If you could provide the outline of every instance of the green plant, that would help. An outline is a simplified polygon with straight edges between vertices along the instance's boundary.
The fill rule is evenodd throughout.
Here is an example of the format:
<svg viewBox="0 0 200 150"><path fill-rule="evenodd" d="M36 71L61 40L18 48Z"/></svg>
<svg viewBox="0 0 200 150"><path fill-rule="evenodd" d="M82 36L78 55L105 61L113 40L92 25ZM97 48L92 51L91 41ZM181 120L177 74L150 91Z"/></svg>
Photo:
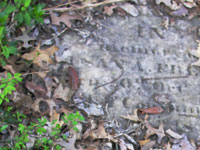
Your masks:
<svg viewBox="0 0 200 150"><path fill-rule="evenodd" d="M62 138L65 140L67 139L67 136L61 134L61 128L60 124L56 123L58 121L56 120L53 121L49 124L48 120L44 117L40 118L38 118L36 122L32 122L27 125L23 125L22 120L27 119L26 115L17 112L11 117L14 117L16 121L15 125L17 126L18 136L15 136L13 140L8 140L9 143L13 142L12 147L9 147L10 148L14 150L26 149L26 143L29 142L29 137L30 135L34 135L35 139L34 148L36 149L40 149L49 150L47 149L61 150L62 147L59 145L54 143L57 139ZM67 115L63 116L64 122L67 123L67 124L70 129L72 128L76 131L78 131L77 125L79 121L83 121L84 117L78 112L74 113L71 113ZM5 121L4 125L0 126L0 133L8 128L8 123L6 122ZM3 146L0 150L8 149L8 147L4 147ZM47 131L45 126L47 125L48 124L49 131Z"/></svg>
<svg viewBox="0 0 200 150"><path fill-rule="evenodd" d="M75 131L79 131L78 130L77 126L79 121L83 121L86 119L81 115L80 114L78 111L75 113L71 113L67 115L65 114L63 117L63 121L69 125L69 128L71 128Z"/></svg>
<svg viewBox="0 0 200 150"><path fill-rule="evenodd" d="M45 12L43 9L45 5L43 4L36 4L38 5L34 4L35 3L31 1L31 0L14 0L17 10L18 10L16 16L15 14L15 19L18 23L20 25L23 23L25 23L25 25L31 25L33 22L33 24L38 23L43 23L43 16ZM35 20L32 22L30 21ZM32 2L32 4L30 3Z"/></svg>
<svg viewBox="0 0 200 150"><path fill-rule="evenodd" d="M20 123L18 126L19 126L18 129L19 133L20 131L20 136L16 137L15 148L16 149L18 150L19 148L19 150L23 148L24 150L26 147L26 142L28 142L29 141L28 136L30 133L29 134L28 131L30 132L30 129L29 131L27 127L27 126L24 125Z"/></svg>
<svg viewBox="0 0 200 150"><path fill-rule="evenodd" d="M35 4L35 1L29 0L14 0L14 3L13 3L9 1L5 0L1 2L0 3L0 24L1 26L5 26L7 23L9 19L10 14L14 12L15 12L14 20L17 21L18 24L21 25L24 23L26 24L24 25L31 25L37 23L43 23L43 16L45 12L43 9L44 8L44 4ZM34 20L33 21L33 22L30 21Z"/></svg>
<svg viewBox="0 0 200 150"><path fill-rule="evenodd" d="M16 21L19 26L23 25L24 23L26 26L30 26L34 24L43 23L43 16L45 12L43 9L44 8L44 4L36 4L35 1L29 0L14 0L14 2L5 0L1 1L3 2L0 2L0 62L3 67L6 64L4 58L4 56L7 60L11 54L15 54L17 53L16 42L8 42L7 38L6 37L6 26L9 20L12 21L11 13L12 14L13 12L14 16L14 21Z"/></svg>
<svg viewBox="0 0 200 150"><path fill-rule="evenodd" d="M0 106L3 102L4 101L10 102L9 101L9 100L7 96L10 94L12 94L12 92L16 90L15 85L22 81L21 74L19 73L15 73L14 76L10 73L7 73L7 77L5 78L1 78L1 82L0 87L1 90L0 95Z"/></svg>
<svg viewBox="0 0 200 150"><path fill-rule="evenodd" d="M0 128L0 132L4 131L8 126L7 123L6 125L2 125Z"/></svg>
<svg viewBox="0 0 200 150"><path fill-rule="evenodd" d="M4 67L5 65L5 61L3 59L4 56L7 60L11 54L16 54L17 50L16 46L14 42L8 42L5 37L5 32L6 34L5 28L4 26L0 26L0 62Z"/></svg>

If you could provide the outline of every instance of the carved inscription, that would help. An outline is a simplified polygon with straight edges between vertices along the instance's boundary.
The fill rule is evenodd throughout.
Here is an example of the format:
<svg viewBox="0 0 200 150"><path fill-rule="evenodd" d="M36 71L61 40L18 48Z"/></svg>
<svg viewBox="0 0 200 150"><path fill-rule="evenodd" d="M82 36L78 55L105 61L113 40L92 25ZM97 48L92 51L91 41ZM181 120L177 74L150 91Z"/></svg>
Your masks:
<svg viewBox="0 0 200 150"><path fill-rule="evenodd" d="M171 120L179 120L180 119L179 115L189 115L191 116L200 115L200 107L196 106L200 104L200 68L192 66L190 65L198 59L188 54L188 50L196 48L194 36L189 32L192 28L192 20L188 21L184 27L190 29L190 30L182 30L183 26L179 26L176 24L166 29L160 26L163 18L148 16L137 17L131 17L121 21L117 19L110 17L110 23L107 19L106 24L109 28L104 28L97 31L94 30L94 40L88 45L80 46L76 46L68 50L72 53L74 65L80 70L81 86L80 91L93 100L102 104L109 104L108 111L110 111L110 115L118 115L123 111L132 112L133 109L138 108L139 104L144 104L141 108L145 107L161 105L167 111L164 113L168 113L172 110L176 113ZM154 100L152 95L169 95L170 100L167 98L161 102ZM168 109L171 104L173 109ZM123 75L119 76L122 71ZM165 103L170 103L169 105Z"/></svg>

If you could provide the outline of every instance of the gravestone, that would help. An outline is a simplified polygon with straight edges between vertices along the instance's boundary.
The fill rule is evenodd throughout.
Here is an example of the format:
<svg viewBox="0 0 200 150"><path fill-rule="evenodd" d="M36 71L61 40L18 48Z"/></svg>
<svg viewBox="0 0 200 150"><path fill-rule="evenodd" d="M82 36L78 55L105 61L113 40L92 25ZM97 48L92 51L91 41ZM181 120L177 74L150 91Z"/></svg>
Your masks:
<svg viewBox="0 0 200 150"><path fill-rule="evenodd" d="M197 48L196 40L198 37L196 34L197 28L200 23L197 19L189 20L179 19L175 19L174 24L166 28L162 25L166 17L160 17L153 14L151 9L144 5L138 5L137 8L139 15L134 17L130 16L126 17L115 15L106 18L105 20L97 19L99 27L89 27L78 31L84 38L74 33L67 34L63 36L62 45L67 48L62 54L57 56L57 61L72 64L78 71L80 76L81 82L77 95L84 97L90 102L102 105L109 119L115 118L122 122L124 121L119 116L133 113L136 108L146 108L156 106L160 106L165 110L162 114L150 116L149 120L159 120L153 124L157 127L162 119L166 128L176 129L181 132L186 132L192 137L197 137L200 133L200 77L200 68L190 65L198 59L189 54L189 50ZM126 128L126 124L122 127Z"/></svg>

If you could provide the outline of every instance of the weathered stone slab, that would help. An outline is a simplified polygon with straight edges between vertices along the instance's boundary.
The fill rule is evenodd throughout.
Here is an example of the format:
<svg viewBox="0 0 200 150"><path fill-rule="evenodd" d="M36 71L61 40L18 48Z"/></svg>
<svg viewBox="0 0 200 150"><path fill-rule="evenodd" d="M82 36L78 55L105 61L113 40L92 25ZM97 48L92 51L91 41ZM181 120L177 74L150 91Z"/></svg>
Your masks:
<svg viewBox="0 0 200 150"><path fill-rule="evenodd" d="M78 94L83 96L90 101L103 105L104 109L108 105L109 118L119 118L119 115L130 113L135 109L141 107L161 106L165 110L164 114L151 116L150 119L156 119L160 120L164 117L165 127L174 129L175 128L180 131L187 132L194 137L200 135L200 105L200 68L189 65L197 60L187 52L191 49L195 49L197 45L196 40L195 29L196 25L200 24L199 20L176 20L173 26L166 29L161 25L164 19L156 16L151 13L150 9L145 8L146 6L139 6L140 15L136 17L122 17L116 16L110 17L105 20L99 20L101 28L99 29L85 29L85 31L90 31L90 37L85 41L77 35L73 34L66 34L63 38L63 43L67 48L61 56L57 56L58 62L66 62L76 67L80 73L81 85Z"/></svg>

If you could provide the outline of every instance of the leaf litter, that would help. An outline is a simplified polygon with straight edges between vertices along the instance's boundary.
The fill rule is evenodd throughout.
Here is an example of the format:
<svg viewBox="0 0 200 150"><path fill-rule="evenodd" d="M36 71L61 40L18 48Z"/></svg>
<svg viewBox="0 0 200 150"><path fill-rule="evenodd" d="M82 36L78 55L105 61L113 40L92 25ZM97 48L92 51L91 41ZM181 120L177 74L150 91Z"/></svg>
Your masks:
<svg viewBox="0 0 200 150"><path fill-rule="evenodd" d="M41 50L40 48L40 44L31 52L23 55L22 58L27 59L25 60L33 61L34 64L39 66L39 67L43 68L47 65L44 65L44 62L48 64L53 64L53 61L51 57L53 57L54 53L59 50L58 49L56 46L53 46L44 50Z"/></svg>
<svg viewBox="0 0 200 150"><path fill-rule="evenodd" d="M95 116L104 116L103 109L98 107L98 105L94 104L89 105L91 109L87 109L84 105L84 101L80 98L79 104L83 104L79 108L77 103L77 108L85 113L88 118L85 129L80 133L81 141L87 143L90 139L90 145L87 144L88 147L83 147L79 143L79 148L75 147L78 138L77 138L76 134L71 132L72 136L66 141L59 139L54 143L61 145L66 149L93 150L98 150L100 146L106 144L110 146L110 148L114 149L113 144L118 145L123 150L130 150L139 145L142 150L152 149L152 147L156 147L158 144L162 144L162 139L166 136L172 139L178 140L178 142L169 141L163 145L164 149L170 150L191 150L196 149L188 139L186 135L181 135L170 129L164 131L164 124L161 122L158 128L154 128L147 119L144 120L138 116L138 112L142 112L142 115L145 114L155 115L164 112L164 109L160 107L140 108L134 110L133 114L127 115L121 115L122 119L128 120L136 124L138 124L145 134L143 139L138 139L137 134L125 133L119 128L115 128L111 124L112 131L105 127L106 122L95 118ZM73 112L69 106L69 101L74 100L73 97L81 83L78 75L78 71L71 65L68 64L67 74L69 81L65 82L59 79L59 73L57 77L47 76L47 73L38 72L37 74L43 78L46 88L31 81L25 81L25 87L36 97L33 101L30 95L25 95L25 93L16 93L16 97L13 100L17 107L27 107L32 109L34 116L38 111L41 116L47 116L50 121L56 120L62 127L63 123L60 119L62 113L67 114ZM22 55L22 58L33 62L33 64L41 68L45 68L49 65L54 65L53 56L58 49L55 45L49 48L42 50L39 44L33 51ZM164 4L172 10L171 14L175 16L184 16L188 14L190 9L197 7L197 6L194 0L180 1L181 5L175 1L163 0L156 0L156 5ZM72 21L78 20L83 21L82 16L77 13L72 13L63 11L60 15L56 16L56 9L51 9L55 11L55 12L50 11L50 16L54 25L60 26L60 23L64 23L68 28L72 28ZM120 12L119 7L128 14L134 16L138 16L138 11L135 5L128 3L121 3L123 4L108 6L104 6L104 14L111 15L113 14L115 10ZM33 46L29 42L36 39L28 36L28 34L24 34L16 38L19 41L23 41L23 48L29 48ZM7 65L5 69L13 73L21 71L16 71L15 62L14 60L12 66ZM198 45L198 49L190 53L199 59L199 43ZM27 147L31 148L35 140L30 138L30 143L27 143ZM10 136L14 137L15 132L10 130ZM199 60L191 65L199 66ZM152 136L157 135L157 140L152 140ZM28 105L24 104L26 100L30 104ZM89 127L87 122L92 122ZM91 3L89 2L83 4L88 5ZM138 129L137 127L134 131L135 133ZM116 121L116 127L119 127ZM24 66L19 69L23 70ZM69 98L68 95L72 95ZM47 44L51 45L52 43Z"/></svg>

